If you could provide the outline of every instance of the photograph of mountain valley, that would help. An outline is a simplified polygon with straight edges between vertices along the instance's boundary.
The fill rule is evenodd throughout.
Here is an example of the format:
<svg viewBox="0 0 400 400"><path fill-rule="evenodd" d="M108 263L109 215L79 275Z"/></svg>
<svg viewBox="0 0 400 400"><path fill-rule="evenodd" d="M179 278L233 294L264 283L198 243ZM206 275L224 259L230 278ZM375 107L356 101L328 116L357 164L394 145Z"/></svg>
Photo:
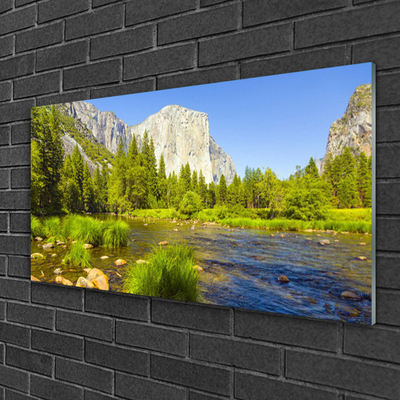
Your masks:
<svg viewBox="0 0 400 400"><path fill-rule="evenodd" d="M373 63L347 66L240 80L37 107L32 109L31 138L31 279L35 281L131 294L364 324L374 323L374 135Z"/></svg>

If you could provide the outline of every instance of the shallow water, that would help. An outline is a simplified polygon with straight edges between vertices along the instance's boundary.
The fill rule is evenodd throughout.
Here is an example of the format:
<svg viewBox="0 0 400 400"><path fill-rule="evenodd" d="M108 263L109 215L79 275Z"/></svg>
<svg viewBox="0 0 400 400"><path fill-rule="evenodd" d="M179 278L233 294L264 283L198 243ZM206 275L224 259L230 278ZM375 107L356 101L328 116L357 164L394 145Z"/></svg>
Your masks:
<svg viewBox="0 0 400 400"><path fill-rule="evenodd" d="M129 219L123 217L131 228L128 247L114 250L99 248L89 250L92 256L93 266L101 269L110 277L110 289L114 291L122 291L125 267L114 267L115 259L122 258L132 264L138 259L143 259L155 243L166 240L172 243L179 241L186 241L197 249L195 253L197 262L204 270L199 281L205 302L227 306L289 314L370 324L371 318L371 236L360 234L345 234L284 232L284 238L279 232L253 229L232 229L211 225L204 227L197 223L194 230L190 229L193 224L158 220ZM87 276L78 269L69 269L60 262L68 250L58 246L54 249L45 251L39 247L40 242L32 242L32 253L38 252L46 255L46 260L32 260L32 274L45 282L53 282L55 278L54 269L60 267L65 271L62 276L74 282L81 276ZM345 290L353 291L362 297L361 301L342 299L340 295ZM330 239L331 245L321 247L317 242L323 239ZM285 284L278 281L279 275L286 275L291 282ZM368 261L356 260L357 256L366 256ZM110 259L100 260L102 255L108 255ZM97 218L118 218L111 216L97 216ZM177 233L172 230L180 223ZM359 242L364 242L367 246L361 246Z"/></svg>

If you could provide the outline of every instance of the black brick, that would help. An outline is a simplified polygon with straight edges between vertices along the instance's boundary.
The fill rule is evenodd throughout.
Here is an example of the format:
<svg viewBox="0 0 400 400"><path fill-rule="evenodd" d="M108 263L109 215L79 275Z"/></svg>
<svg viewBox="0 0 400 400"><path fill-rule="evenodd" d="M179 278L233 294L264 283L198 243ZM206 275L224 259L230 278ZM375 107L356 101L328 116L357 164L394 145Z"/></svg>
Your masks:
<svg viewBox="0 0 400 400"><path fill-rule="evenodd" d="M99 291L86 291L85 311L93 312L123 318L147 321L149 313L149 298L141 296L135 296L123 294L111 293L106 293Z"/></svg>
<svg viewBox="0 0 400 400"><path fill-rule="evenodd" d="M84 400L115 400L115 397L113 397L96 392L88 390L85 390Z"/></svg>
<svg viewBox="0 0 400 400"><path fill-rule="evenodd" d="M50 0L45 2L38 4L38 22L41 23L60 18L80 12L85 11L89 9L89 0Z"/></svg>
<svg viewBox="0 0 400 400"><path fill-rule="evenodd" d="M133 400L168 400L172 399L177 400L186 400L186 391L184 388L180 388L147 379L134 377L134 376L124 374L117 372L116 375L116 386L115 393L119 396Z"/></svg>
<svg viewBox="0 0 400 400"><path fill-rule="evenodd" d="M306 70L338 66L346 64L346 50L345 46L336 46L331 48L297 53L291 55L271 58L271 59L243 62L241 66L241 78L247 78L270 75L288 73Z"/></svg>
<svg viewBox="0 0 400 400"><path fill-rule="evenodd" d="M131 350L124 348L120 348L116 346L107 345L93 341L87 340L85 344L85 361L97 365L110 368L116 370L123 371L137 375L142 375L147 376L149 373L149 355L143 352Z"/></svg>
<svg viewBox="0 0 400 400"><path fill-rule="evenodd" d="M54 325L55 316L55 310L42 307L39 307L26 304L13 303L9 302L8 305L7 318L9 321L16 322L26 325L36 326L44 328L52 329Z"/></svg>
<svg viewBox="0 0 400 400"><path fill-rule="evenodd" d="M30 188L31 185L30 168L15 168L11 170L11 186L13 189Z"/></svg>
<svg viewBox="0 0 400 400"><path fill-rule="evenodd" d="M400 5L397 1L385 4L337 13L330 15L317 17L296 22L295 29L295 48L309 47L322 44L373 36L386 33L395 32L400 29L400 20L396 17L400 11ZM385 21L384 25L381 21Z"/></svg>
<svg viewBox="0 0 400 400"><path fill-rule="evenodd" d="M231 35L218 38L210 39L201 42L199 46L199 65L201 66L214 64L246 58L288 51L290 49L291 27L290 23L277 26L269 27Z"/></svg>
<svg viewBox="0 0 400 400"><path fill-rule="evenodd" d="M376 210L377 214L383 214L390 215L388 214L396 215L400 215L400 205L397 201L400 196L400 183L395 183L390 182L386 183L377 183L376 188L376 195L377 199L376 204Z"/></svg>
<svg viewBox="0 0 400 400"><path fill-rule="evenodd" d="M27 100L23 101L8 103L0 106L0 123L15 122L21 120L30 119L31 115L31 109L34 103L32 99ZM0 149L0 166L6 166L21 165L21 157L11 157L10 160L5 160L4 156L6 153L2 154ZM26 165L30 165L29 152L23 147L14 147L16 148L11 148L6 152L19 152L24 151L27 162L23 163ZM18 154L13 154L16 156Z"/></svg>
<svg viewBox="0 0 400 400"><path fill-rule="evenodd" d="M400 55L397 50L400 46L400 37L395 37L393 38L381 39L353 45L353 63L373 62L377 65L377 70L381 70L391 68L395 68L400 66Z"/></svg>
<svg viewBox="0 0 400 400"><path fill-rule="evenodd" d="M195 64L196 45L193 43L155 50L140 54L126 57L124 61L124 80L139 78L147 76L192 68Z"/></svg>
<svg viewBox="0 0 400 400"><path fill-rule="evenodd" d="M3 255L0 255L0 275L6 275L7 271L7 256Z"/></svg>
<svg viewBox="0 0 400 400"><path fill-rule="evenodd" d="M258 344L246 343L242 341L212 337L198 334L190 334L190 358L194 359L232 366L239 368L258 371L276 375L280 375L280 348L268 346Z"/></svg>
<svg viewBox="0 0 400 400"><path fill-rule="evenodd" d="M30 210L30 191L25 191L19 190L21 191L0 191L0 210L10 209L15 210L21 209L22 210ZM3 152L7 157L7 152L5 151L2 152L0 148L0 156ZM17 152L9 151L8 153L15 153L19 153ZM12 148L10 147L6 150L11 150Z"/></svg>
<svg viewBox="0 0 400 400"><path fill-rule="evenodd" d="M211 35L231 31L237 29L238 12L238 8L236 4L228 6L196 13L160 22L158 26L158 43L163 44Z"/></svg>
<svg viewBox="0 0 400 400"><path fill-rule="evenodd" d="M56 318L56 330L62 331L100 339L108 341L112 341L113 337L113 320L109 318L99 317L83 314L79 314L72 312L58 310Z"/></svg>
<svg viewBox="0 0 400 400"><path fill-rule="evenodd" d="M0 4L0 13L2 13L11 10L13 7L13 0L2 0L2 2Z"/></svg>
<svg viewBox="0 0 400 400"><path fill-rule="evenodd" d="M204 331L229 334L230 332L230 322L231 310L226 308L217 307L193 304L189 303L177 302L152 299L152 322L199 330Z"/></svg>
<svg viewBox="0 0 400 400"><path fill-rule="evenodd" d="M228 1L226 0L200 0L200 4L202 8L203 7L214 5Z"/></svg>
<svg viewBox="0 0 400 400"><path fill-rule="evenodd" d="M299 1L283 0L271 0L267 1L261 0L249 0L244 2L243 21L243 26L249 26L281 20L312 13L345 7L347 4L347 0L338 0L333 2L329 0Z"/></svg>
<svg viewBox="0 0 400 400"><path fill-rule="evenodd" d="M22 369L38 373L44 375L51 376L52 372L53 364L53 360L50 356L28 350L18 348L11 346L7 346L6 360L6 364Z"/></svg>
<svg viewBox="0 0 400 400"><path fill-rule="evenodd" d="M400 258L396 257L388 257L390 256L379 255L376 259L377 264L376 279L376 286L380 288L395 289L400 290Z"/></svg>
<svg viewBox="0 0 400 400"><path fill-rule="evenodd" d="M123 9L122 5L118 5L104 9L72 18L66 21L66 40L69 40L110 31L116 29L121 28L123 24Z"/></svg>
<svg viewBox="0 0 400 400"><path fill-rule="evenodd" d="M395 293L386 291L387 290L377 289L377 299L376 303L377 307L376 314L376 321L379 323L396 326L400 326L400 314L398 311L400 308L400 293L396 292Z"/></svg>
<svg viewBox="0 0 400 400"><path fill-rule="evenodd" d="M378 109L376 115L376 129L379 134L377 137L377 142L384 142L399 141L400 138L399 133L397 128L400 124L400 109L390 110L384 110Z"/></svg>
<svg viewBox="0 0 400 400"><path fill-rule="evenodd" d="M256 400L260 399L277 400L285 399L286 400L338 400L336 393L329 392L322 390L298 385L288 382L237 372L235 375L235 398L243 400Z"/></svg>
<svg viewBox="0 0 400 400"><path fill-rule="evenodd" d="M63 38L63 23L59 22L59 23L54 24L24 32L16 35L16 52L20 52L28 50L42 47L47 46L61 42Z"/></svg>
<svg viewBox="0 0 400 400"><path fill-rule="evenodd" d="M47 400L83 400L83 388L78 388L78 387L63 383L53 379L50 379L34 375L31 375L31 394Z"/></svg>
<svg viewBox="0 0 400 400"><path fill-rule="evenodd" d="M345 327L345 332L344 353L356 356L380 360L388 362L400 363L400 353L394 349L400 349L400 332L391 330L366 327L347 324Z"/></svg>
<svg viewBox="0 0 400 400"><path fill-rule="evenodd" d="M29 298L29 281L23 280L0 278L0 297L5 298L16 300L27 301ZM4 242L3 236L0 236L0 243ZM15 239L15 237L7 236L12 239ZM1 251L1 247L0 245L0 253ZM17 253L16 251L11 253Z"/></svg>
<svg viewBox="0 0 400 400"><path fill-rule="evenodd" d="M69 309L82 310L83 299L83 295L84 291L80 288L66 287L54 284L48 284L36 282L32 282L32 288L31 286L32 296L32 302L42 304L65 308Z"/></svg>
<svg viewBox="0 0 400 400"><path fill-rule="evenodd" d="M31 126L30 122L26 123L18 124L12 126L11 137L11 143L14 144L24 144L29 143L30 145Z"/></svg>
<svg viewBox="0 0 400 400"><path fill-rule="evenodd" d="M8 169L0 169L0 189L8 189L10 184L10 170Z"/></svg>
<svg viewBox="0 0 400 400"><path fill-rule="evenodd" d="M7 232L8 232L9 226L9 218L8 213L0 213L0 232L4 233Z"/></svg>
<svg viewBox="0 0 400 400"><path fill-rule="evenodd" d="M10 126L1 126L0 129L0 146L8 146L10 143L10 130L11 132ZM0 171L7 172L6 170L2 170ZM0 186L2 189L3 187L4 186ZM5 187L8 188L8 187L9 186Z"/></svg>
<svg viewBox="0 0 400 400"><path fill-rule="evenodd" d="M10 389L6 389L5 391L5 395L7 400L30 400L33 398L30 396ZM0 395L0 399L3 400L3 399Z"/></svg>
<svg viewBox="0 0 400 400"><path fill-rule="evenodd" d="M4 57L12 54L13 52L14 40L13 36L7 36L9 37L0 38L0 57Z"/></svg>
<svg viewBox="0 0 400 400"><path fill-rule="evenodd" d="M121 54L130 53L152 47L153 41L153 35L154 27L150 25L137 28L111 34L95 38L91 40L91 59L97 59Z"/></svg>
<svg viewBox="0 0 400 400"><path fill-rule="evenodd" d="M24 347L29 347L30 337L30 332L28 328L12 324L5 322L0 322L0 341L2 342L9 343L17 345Z"/></svg>
<svg viewBox="0 0 400 400"><path fill-rule="evenodd" d="M112 393L113 379L113 374L111 371L85 364L83 364L73 361L61 359L56 359L56 378L74 383L108 393Z"/></svg>
<svg viewBox="0 0 400 400"><path fill-rule="evenodd" d="M12 87L11 82L4 82L0 83L0 102L7 101L11 99L11 97Z"/></svg>
<svg viewBox="0 0 400 400"><path fill-rule="evenodd" d="M168 16L182 12L195 9L197 5L197 0L188 0L184 1L178 0L135 0L137 1L127 3L126 10L126 26L166 16Z"/></svg>
<svg viewBox="0 0 400 400"><path fill-rule="evenodd" d="M338 345L337 332L337 324L332 322L316 321L285 316L281 316L263 313L240 310L235 310L235 334L239 336L279 343L330 351L336 351Z"/></svg>
<svg viewBox="0 0 400 400"><path fill-rule="evenodd" d="M397 86L400 79L400 73L391 73L393 74L382 75L378 75L376 79L377 90L376 91L376 106L384 106L395 105L400 104L400 96Z"/></svg>
<svg viewBox="0 0 400 400"><path fill-rule="evenodd" d="M29 233L31 232L30 221L30 214L26 213L10 213L10 230L11 232L24 233Z"/></svg>
<svg viewBox="0 0 400 400"><path fill-rule="evenodd" d="M22 371L6 366L0 365L0 385L2 386L14 388L20 391L28 392L29 382L29 377L27 372Z"/></svg>
<svg viewBox="0 0 400 400"><path fill-rule="evenodd" d="M0 16L0 35L4 35L8 33L14 32L29 27L34 26L35 22L36 14L36 6L32 6L21 10L14 11L5 15Z"/></svg>
<svg viewBox="0 0 400 400"><path fill-rule="evenodd" d="M153 91L155 87L155 78L150 78L128 83L106 86L104 87L91 89L91 98L98 98L128 94Z"/></svg>
<svg viewBox="0 0 400 400"><path fill-rule="evenodd" d="M23 6L34 2L37 0L15 0L15 3L16 7Z"/></svg>
<svg viewBox="0 0 400 400"><path fill-rule="evenodd" d="M5 319L6 311L5 312L6 308L6 302L4 301L0 301L0 320L4 320Z"/></svg>
<svg viewBox="0 0 400 400"><path fill-rule="evenodd" d="M9 260L8 273L9 276L19 277L30 278L31 274L31 266L30 257L28 256L23 257L17 256L9 256Z"/></svg>
<svg viewBox="0 0 400 400"><path fill-rule="evenodd" d="M0 80L3 80L20 76L28 75L33 73L34 69L34 54L26 54L28 55L23 55L16 57L11 58L0 62ZM3 122L8 122L7 120Z"/></svg>
<svg viewBox="0 0 400 400"><path fill-rule="evenodd" d="M37 71L42 71L50 69L68 66L86 62L88 51L88 41L79 41L68 44L47 49L42 50L37 53Z"/></svg>
<svg viewBox="0 0 400 400"><path fill-rule="evenodd" d="M204 84L227 81L236 80L236 68L235 64L230 66L227 66L187 72L179 74L174 74L166 76L159 77L157 81L157 88L158 90Z"/></svg>
<svg viewBox="0 0 400 400"><path fill-rule="evenodd" d="M123 322L117 321L116 328L116 343L128 345L141 348L154 350L162 352L184 356L186 355L186 342L187 334L183 332L179 332L174 330L169 329L159 328L153 325L146 325L137 323Z"/></svg>
<svg viewBox="0 0 400 400"><path fill-rule="evenodd" d="M119 0L92 0L93 4L93 8L94 8L105 5L113 3Z"/></svg>
<svg viewBox="0 0 400 400"><path fill-rule="evenodd" d="M121 60L110 60L112 61L107 61L83 66L75 67L64 71L64 90L72 89L89 86L117 82L120 80Z"/></svg>
<svg viewBox="0 0 400 400"><path fill-rule="evenodd" d="M14 82L14 98L18 99L19 98L28 97L36 95L40 95L59 91L60 87L60 72L50 72L26 78L22 78Z"/></svg>
<svg viewBox="0 0 400 400"><path fill-rule="evenodd" d="M396 369L368 363L364 361L357 361L342 359L338 357L312 354L289 350L287 352L287 377L289 378L351 390L366 394L375 395L395 400L398 399L398 395L400 390L400 371Z"/></svg>
<svg viewBox="0 0 400 400"><path fill-rule="evenodd" d="M48 332L36 330L32 330L32 348L40 351L63 356L74 359L83 360L84 354L84 339L76 337L57 333L53 332Z"/></svg>
<svg viewBox="0 0 400 400"><path fill-rule="evenodd" d="M151 377L165 381L174 383L218 394L229 395L231 382L231 373L229 370L196 363L192 362L179 360L161 356L151 355Z"/></svg>
<svg viewBox="0 0 400 400"><path fill-rule="evenodd" d="M0 235L0 253L5 254L26 255L30 255L30 236L18 236L16 235L12 236ZM15 288L19 300L22 295L24 300L26 295L18 288ZM11 295L12 297L12 291L5 291ZM18 283L18 285L22 285L22 283ZM3 285L0 283L0 287Z"/></svg>
<svg viewBox="0 0 400 400"><path fill-rule="evenodd" d="M62 93L64 94L50 95L44 96L37 99L37 106L55 104L84 100L89 98L89 93L90 93L89 89L84 89L82 90L73 91L67 92Z"/></svg>
<svg viewBox="0 0 400 400"><path fill-rule="evenodd" d="M378 218L376 226L376 245L377 250L396 251L400 248L400 219Z"/></svg>

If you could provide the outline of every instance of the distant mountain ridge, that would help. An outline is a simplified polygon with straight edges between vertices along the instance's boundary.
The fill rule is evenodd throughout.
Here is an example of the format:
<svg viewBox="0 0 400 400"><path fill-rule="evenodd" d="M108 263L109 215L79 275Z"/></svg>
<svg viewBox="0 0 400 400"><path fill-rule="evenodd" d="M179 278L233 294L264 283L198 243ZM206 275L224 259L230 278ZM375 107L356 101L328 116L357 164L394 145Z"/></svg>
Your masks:
<svg viewBox="0 0 400 400"><path fill-rule="evenodd" d="M168 105L158 112L150 116L140 124L129 126L112 112L102 112L90 103L84 102L65 103L67 114L85 125L87 129L91 131L94 137L110 151L115 154L121 137L127 150L134 134L140 148L145 129L153 139L157 161L163 153L165 161L167 174L174 172L178 174L181 166L188 162L192 170L202 171L206 181L218 183L223 173L228 184L232 181L236 173L236 169L233 161L214 140L209 133L209 121L206 113L196 111L177 105Z"/></svg>

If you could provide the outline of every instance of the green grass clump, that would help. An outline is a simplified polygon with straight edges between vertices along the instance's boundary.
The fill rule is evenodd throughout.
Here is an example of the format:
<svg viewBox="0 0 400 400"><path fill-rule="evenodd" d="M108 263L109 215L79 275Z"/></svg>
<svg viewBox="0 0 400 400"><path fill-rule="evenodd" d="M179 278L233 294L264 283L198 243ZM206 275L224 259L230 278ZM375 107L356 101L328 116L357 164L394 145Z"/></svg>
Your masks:
<svg viewBox="0 0 400 400"><path fill-rule="evenodd" d="M128 243L128 239L129 227L127 223L118 219L117 221L107 221L103 223L102 241L102 245L109 248L115 248L121 246L126 246Z"/></svg>
<svg viewBox="0 0 400 400"><path fill-rule="evenodd" d="M45 237L47 242L51 242L55 243L57 239L61 238L61 231L62 227L61 225L61 221L59 217L51 217L43 220L43 229Z"/></svg>
<svg viewBox="0 0 400 400"><path fill-rule="evenodd" d="M75 216L73 221L71 223L69 237L73 240L80 241L91 244L94 246L98 246L102 244L102 224L99 220L89 217Z"/></svg>
<svg viewBox="0 0 400 400"><path fill-rule="evenodd" d="M90 259L91 259L90 255L87 250L83 247L84 243L82 242L77 242L72 245L70 252L65 256L63 260L64 264L69 264L76 267L80 267L85 268L90 266Z"/></svg>
<svg viewBox="0 0 400 400"><path fill-rule="evenodd" d="M42 239L45 235L44 228L40 220L36 217L32 215L31 216L31 240L32 240L36 237L42 237Z"/></svg>
<svg viewBox="0 0 400 400"><path fill-rule="evenodd" d="M124 290L129 293L172 299L195 302L200 300L200 291L198 285L199 272L192 268L195 264L194 255L194 249L184 244L179 244L171 246L154 248L148 260L150 264L139 264L128 267L124 285Z"/></svg>
<svg viewBox="0 0 400 400"><path fill-rule="evenodd" d="M336 221L360 221L371 222L372 216L372 212L371 208L358 208L354 209L332 209L328 211L327 220Z"/></svg>

